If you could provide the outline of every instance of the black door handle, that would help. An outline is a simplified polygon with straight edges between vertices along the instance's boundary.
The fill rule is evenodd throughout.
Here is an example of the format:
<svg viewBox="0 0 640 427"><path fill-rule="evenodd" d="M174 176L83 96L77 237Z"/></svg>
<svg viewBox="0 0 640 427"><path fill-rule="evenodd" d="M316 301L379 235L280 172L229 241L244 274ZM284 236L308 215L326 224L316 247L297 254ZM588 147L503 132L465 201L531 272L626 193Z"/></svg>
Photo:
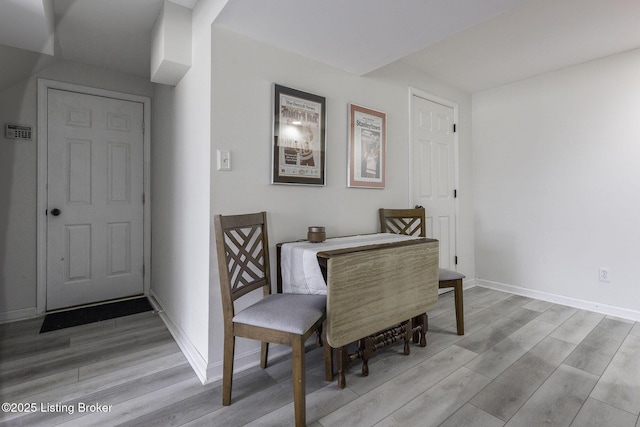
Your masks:
<svg viewBox="0 0 640 427"><path fill-rule="evenodd" d="M51 215L55 216L59 216L61 213L60 209L56 208L55 208L51 210Z"/></svg>

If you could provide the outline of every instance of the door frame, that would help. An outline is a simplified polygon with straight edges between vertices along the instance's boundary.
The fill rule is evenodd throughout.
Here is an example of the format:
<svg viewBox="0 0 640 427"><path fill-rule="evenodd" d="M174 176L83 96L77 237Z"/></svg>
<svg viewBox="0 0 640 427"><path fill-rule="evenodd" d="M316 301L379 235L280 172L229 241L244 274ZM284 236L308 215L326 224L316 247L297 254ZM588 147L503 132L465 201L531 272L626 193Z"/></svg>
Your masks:
<svg viewBox="0 0 640 427"><path fill-rule="evenodd" d="M458 104L447 99L439 97L419 89L413 87L409 87L409 97L408 101L409 105L409 130L408 165L409 174L408 179L409 183L408 188L408 207L413 208L413 177L414 173L413 160L413 139L414 135L413 128L413 97L415 96L453 109L453 119L457 131L453 133L454 141L453 153L454 157L454 189L459 190L459 128ZM455 233L454 250L457 256L459 236L459 206L458 197L454 197L454 208L455 222L454 227ZM457 270L457 263L454 268Z"/></svg>
<svg viewBox="0 0 640 427"><path fill-rule="evenodd" d="M37 279L36 314L42 314L46 312L47 281L47 220L46 211L48 207L47 181L48 175L48 90L53 89L134 102L143 103L143 119L145 128L143 134L143 184L145 199L143 210L143 263L144 268L143 283L144 295L148 295L151 281L151 270L150 266L151 258L151 233L150 152L151 134L150 130L151 116L151 99L148 97L130 94L40 78L37 82L37 173Z"/></svg>

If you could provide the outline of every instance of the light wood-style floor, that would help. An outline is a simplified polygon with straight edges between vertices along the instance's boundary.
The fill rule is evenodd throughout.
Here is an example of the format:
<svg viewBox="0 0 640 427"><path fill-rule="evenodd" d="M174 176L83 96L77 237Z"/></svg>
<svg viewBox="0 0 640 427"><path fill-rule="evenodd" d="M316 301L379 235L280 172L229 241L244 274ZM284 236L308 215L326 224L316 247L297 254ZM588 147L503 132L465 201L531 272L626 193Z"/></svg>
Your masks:
<svg viewBox="0 0 640 427"><path fill-rule="evenodd" d="M346 426L556 426L640 427L640 325L633 322L479 287L465 290L466 336L456 336L452 294L442 295L437 307L429 315L428 347L412 346L410 356L403 355L401 343L376 353L370 362L370 376L361 378L359 363L352 363L345 390L324 381L322 350L309 345L307 355L307 423L313 427ZM231 407L221 406L220 382L202 386L157 314L146 313L38 335L42 318L0 325L0 402L34 405L35 413L0 412L0 425L62 426L289 426L293 420L290 361L287 357L272 361L266 370L255 368L235 376Z"/></svg>

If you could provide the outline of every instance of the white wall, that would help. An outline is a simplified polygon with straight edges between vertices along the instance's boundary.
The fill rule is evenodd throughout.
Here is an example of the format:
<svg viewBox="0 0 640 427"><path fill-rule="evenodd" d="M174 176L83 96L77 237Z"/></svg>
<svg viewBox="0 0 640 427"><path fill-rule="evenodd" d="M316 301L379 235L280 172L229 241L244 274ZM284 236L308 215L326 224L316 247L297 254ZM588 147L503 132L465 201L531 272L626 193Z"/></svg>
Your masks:
<svg viewBox="0 0 640 427"><path fill-rule="evenodd" d="M193 65L176 87L156 85L154 91L152 166L152 275L151 293L163 307L165 319L201 380L205 380L208 357L210 321L209 301L210 253L210 216L211 72L211 23L226 1L199 1L193 12L192 27Z"/></svg>
<svg viewBox="0 0 640 427"><path fill-rule="evenodd" d="M37 265L36 238L37 166L37 78L42 78L139 95L150 96L152 92L150 83L142 77L101 69L69 61L60 60L29 76L25 75L23 81L4 89L0 94L0 124L2 128L0 139L0 321L13 320L36 315L36 294L37 288L36 277ZM34 128L33 139L29 141L4 139L4 126L7 122L30 125Z"/></svg>
<svg viewBox="0 0 640 427"><path fill-rule="evenodd" d="M473 96L475 244L477 277L491 285L514 285L514 290L536 296L601 310L640 320L640 229L637 225L640 214L640 119L640 49L490 90ZM604 284L598 280L598 267L609 267L612 281Z"/></svg>
<svg viewBox="0 0 640 427"><path fill-rule="evenodd" d="M466 123L460 135L464 168L465 195L470 196L470 96L418 73L402 64L395 64L364 77L355 76L310 60L214 27L212 35L212 130L211 215L268 211L272 269L275 275L275 245L279 242L305 238L308 225L326 226L328 237L379 231L377 211L380 207L405 207L409 205L408 183L409 85L458 103ZM272 87L274 83L326 97L327 119L327 187L270 185L273 108ZM385 190L347 188L347 103L354 103L387 113L387 181ZM210 376L219 376L222 353L222 319L218 275L215 265L212 275L212 324L210 347ZM471 205L465 202L463 248L468 257L469 276L473 278ZM245 363L257 364L257 343L239 340L236 367ZM216 149L230 149L232 154L232 172L215 171L215 153ZM212 254L216 246L212 240Z"/></svg>

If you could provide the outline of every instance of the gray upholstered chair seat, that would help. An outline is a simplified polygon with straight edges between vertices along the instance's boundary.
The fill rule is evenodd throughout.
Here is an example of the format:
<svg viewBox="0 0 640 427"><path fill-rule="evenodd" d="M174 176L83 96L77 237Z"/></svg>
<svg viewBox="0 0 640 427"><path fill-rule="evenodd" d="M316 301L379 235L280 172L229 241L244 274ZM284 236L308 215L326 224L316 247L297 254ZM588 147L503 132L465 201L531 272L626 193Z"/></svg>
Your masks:
<svg viewBox="0 0 640 427"><path fill-rule="evenodd" d="M457 280L465 278L466 276L458 272L442 268L440 268L439 271L439 281L444 281Z"/></svg>
<svg viewBox="0 0 640 427"><path fill-rule="evenodd" d="M233 322L272 329L297 334L303 334L324 315L326 307L326 295L272 294L271 294L239 312L233 318Z"/></svg>

